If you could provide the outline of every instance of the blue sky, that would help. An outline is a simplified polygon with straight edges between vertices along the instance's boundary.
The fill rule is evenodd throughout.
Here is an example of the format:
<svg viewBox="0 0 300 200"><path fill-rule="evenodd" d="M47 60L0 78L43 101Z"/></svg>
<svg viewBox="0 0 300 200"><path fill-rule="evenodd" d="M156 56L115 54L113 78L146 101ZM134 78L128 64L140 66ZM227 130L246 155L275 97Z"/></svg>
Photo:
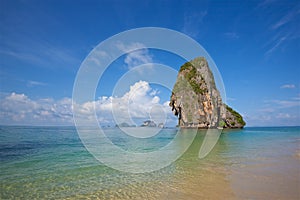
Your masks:
<svg viewBox="0 0 300 200"><path fill-rule="evenodd" d="M164 27L185 33L201 44L211 56L219 69L225 85L228 104L238 111L244 116L248 126L267 126L300 125L300 61L299 57L300 43L300 2L296 0L288 1L273 0L251 1L90 1L71 0L57 1L32 1L0 0L0 124L67 125L72 124L71 102L73 85L76 75L81 63L93 48L106 39L120 32L139 27ZM114 84L117 78L130 69L130 63L126 63L124 57L117 60L106 72L107 77L115 77L104 79L105 83L100 83L102 90L97 90L98 104L107 105ZM178 70L183 61L170 55L153 50L148 50L134 57L166 64ZM141 92L142 97L152 101L159 96L161 106L168 100L169 94L163 90L155 92L160 89L141 81L138 85L146 90ZM99 116L99 120L105 120Z"/></svg>

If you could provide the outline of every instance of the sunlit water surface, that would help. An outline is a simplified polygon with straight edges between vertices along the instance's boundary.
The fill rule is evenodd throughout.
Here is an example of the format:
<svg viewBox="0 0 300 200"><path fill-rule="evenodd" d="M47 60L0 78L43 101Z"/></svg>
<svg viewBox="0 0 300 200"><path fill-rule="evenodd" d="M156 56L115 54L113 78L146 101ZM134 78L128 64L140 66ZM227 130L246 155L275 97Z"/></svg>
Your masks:
<svg viewBox="0 0 300 200"><path fill-rule="evenodd" d="M203 159L198 159L198 152L206 133L202 131L198 132L193 143L181 158L164 168L154 172L133 174L115 170L102 164L91 155L83 145L74 127L26 127L0 126L0 179L1 183L0 190L1 194L0 199L300 199L300 127L262 128L246 128L242 130L226 131L222 133L218 142L211 153ZM138 152L149 152L167 145L176 135L177 129L165 129L159 134L151 138L135 138L121 133L119 129L111 128L106 131L108 138L115 144L127 151ZM178 134L185 134L181 141L183 146L191 136L189 129ZM154 162L162 162L163 156Z"/></svg>

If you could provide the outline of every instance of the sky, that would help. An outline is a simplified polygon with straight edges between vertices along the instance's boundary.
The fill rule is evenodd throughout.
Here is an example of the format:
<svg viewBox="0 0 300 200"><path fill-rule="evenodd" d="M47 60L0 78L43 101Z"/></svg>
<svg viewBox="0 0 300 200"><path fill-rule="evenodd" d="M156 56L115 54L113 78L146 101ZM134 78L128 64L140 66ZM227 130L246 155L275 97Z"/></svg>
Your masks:
<svg viewBox="0 0 300 200"><path fill-rule="evenodd" d="M176 118L172 117L168 105L170 90L141 79L132 84L119 96L114 96L113 89L119 79L136 65L153 62L165 64L178 71L184 60L168 53L152 49L144 49L124 55L111 64L100 81L93 101L72 106L72 93L76 75L83 61L98 44L118 33L135 28L148 27L160 27L182 32L202 45L214 61L222 77L226 92L226 99L222 100L242 114L248 126L300 126L300 57L300 2L296 0L226 1L118 1L48 0L43 1L33 0L0 0L0 125L73 125L73 108L77 110L87 121L92 114L95 105L98 119L101 124L110 124L113 102L125 103L132 99L130 116L140 120L130 122L138 124L150 115L155 118L156 114L164 112L168 114L167 123L175 122ZM120 50L131 47L119 45ZM126 115L121 110L118 116ZM138 41L135 45L143 47Z"/></svg>

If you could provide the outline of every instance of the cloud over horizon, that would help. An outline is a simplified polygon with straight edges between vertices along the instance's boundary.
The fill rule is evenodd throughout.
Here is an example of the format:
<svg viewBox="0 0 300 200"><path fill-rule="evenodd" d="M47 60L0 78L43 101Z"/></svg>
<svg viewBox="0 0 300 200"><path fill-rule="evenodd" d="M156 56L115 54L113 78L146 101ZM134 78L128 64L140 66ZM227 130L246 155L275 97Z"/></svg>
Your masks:
<svg viewBox="0 0 300 200"><path fill-rule="evenodd" d="M139 81L132 85L129 90L122 97L111 97L101 96L96 100L80 104L72 103L72 98L64 98L59 100L49 99L40 99L34 100L24 94L18 94L14 92L3 97L0 102L0 124L5 125L74 125L73 120L73 110L76 111L77 115L88 124L93 119L96 112L97 119L101 125L112 125L125 122L129 124L139 125L144 120L151 119L158 123L163 122L174 124L176 120L172 114L167 102L160 102L160 97L156 95L159 93L152 88L151 88L149 83L145 81Z"/></svg>
<svg viewBox="0 0 300 200"><path fill-rule="evenodd" d="M24 94L18 94L14 92L1 99L0 106L0 123L7 125L69 125L73 123L72 104L72 100L69 98L65 98L56 101L52 99L43 99L33 100Z"/></svg>

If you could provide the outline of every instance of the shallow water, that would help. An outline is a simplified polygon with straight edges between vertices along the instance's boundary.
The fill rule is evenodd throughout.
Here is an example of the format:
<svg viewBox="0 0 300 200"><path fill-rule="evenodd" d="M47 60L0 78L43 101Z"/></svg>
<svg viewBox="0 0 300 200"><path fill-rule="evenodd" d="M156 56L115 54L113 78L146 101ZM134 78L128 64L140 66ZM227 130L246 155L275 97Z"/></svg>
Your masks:
<svg viewBox="0 0 300 200"><path fill-rule="evenodd" d="M203 159L198 158L199 149L205 136L205 132L198 132L190 148L175 162L160 170L148 173L139 173L135 174L118 171L108 167L96 160L84 147L74 127L17 127L1 126L0 131L0 175L1 185L0 190L1 194L0 199L94 199L275 199L299 199L300 179L300 127L260 128L248 128L223 133L211 153ZM176 129L166 129L163 133L151 138L137 138L133 139L128 136L121 135L117 129L108 129L108 138L115 144L128 151L137 152L149 152L161 148L172 140L176 134ZM190 136L186 131L180 141L184 145ZM155 161L160 162L163 157ZM135 163L135 167L139 165Z"/></svg>

